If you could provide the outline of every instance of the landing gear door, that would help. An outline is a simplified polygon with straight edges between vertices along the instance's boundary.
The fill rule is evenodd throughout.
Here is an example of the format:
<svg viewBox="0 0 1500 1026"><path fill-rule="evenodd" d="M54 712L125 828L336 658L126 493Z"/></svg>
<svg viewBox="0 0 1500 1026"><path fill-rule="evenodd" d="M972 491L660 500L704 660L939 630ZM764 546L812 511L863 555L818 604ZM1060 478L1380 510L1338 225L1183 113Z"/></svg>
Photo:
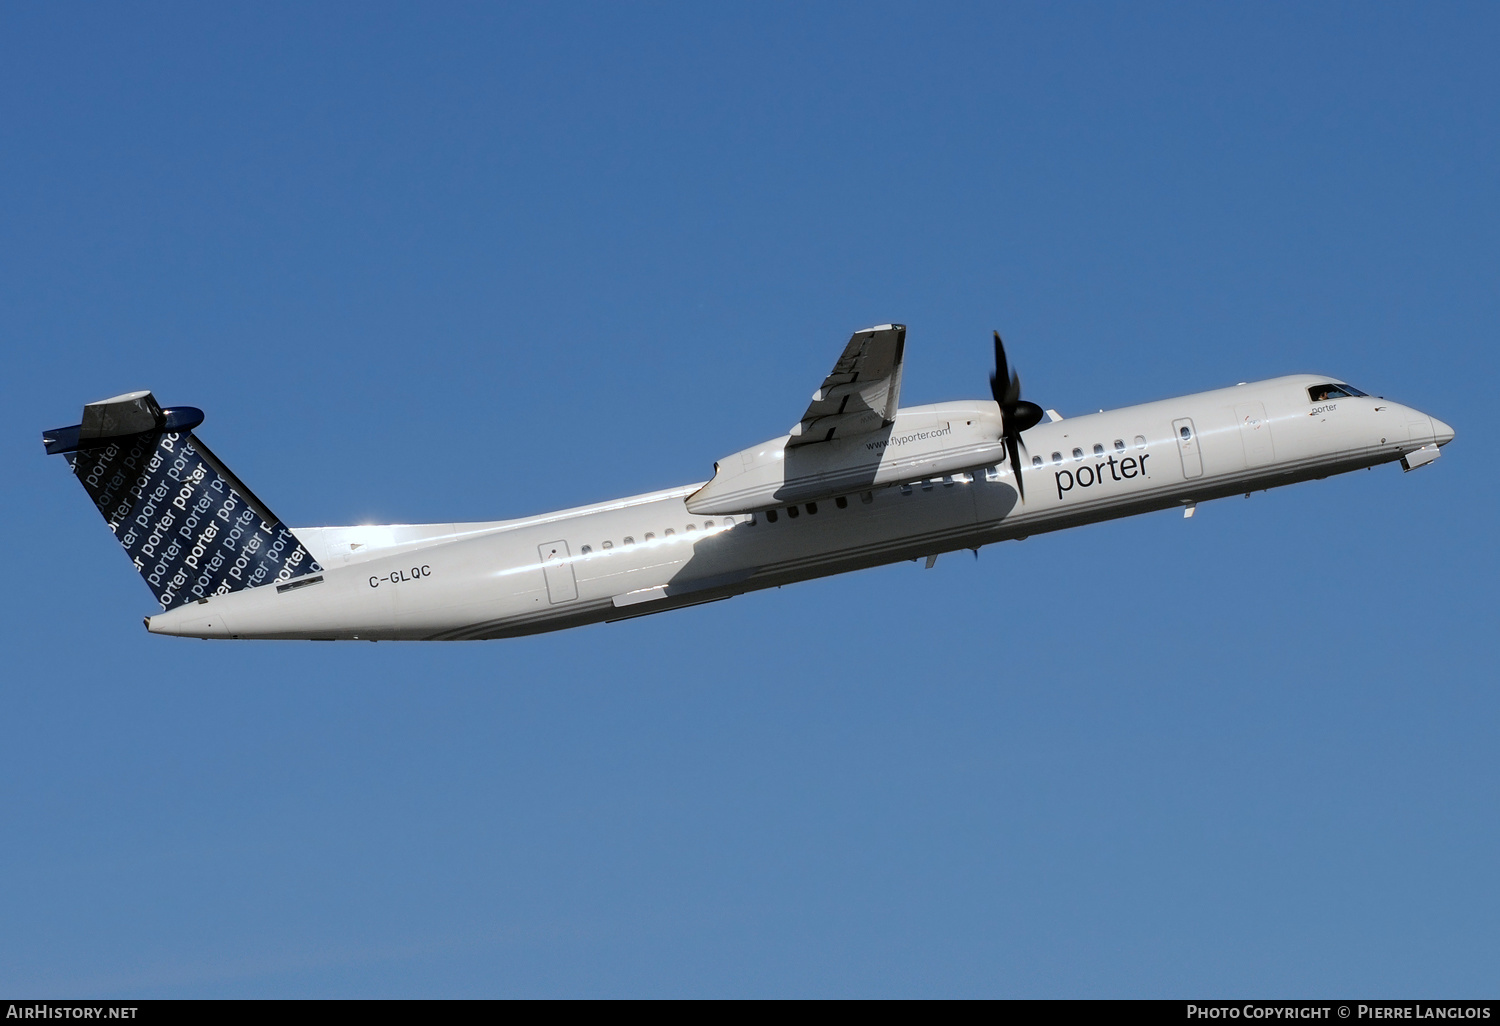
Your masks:
<svg viewBox="0 0 1500 1026"><path fill-rule="evenodd" d="M556 604L576 599L578 595L575 576L566 541L559 540L542 544L538 548L544 572L545 580L550 603Z"/></svg>
<svg viewBox="0 0 1500 1026"><path fill-rule="evenodd" d="M1190 418L1183 418L1172 421L1172 424L1180 455L1185 479L1193 479L1201 476L1203 472L1202 460L1196 428Z"/></svg>

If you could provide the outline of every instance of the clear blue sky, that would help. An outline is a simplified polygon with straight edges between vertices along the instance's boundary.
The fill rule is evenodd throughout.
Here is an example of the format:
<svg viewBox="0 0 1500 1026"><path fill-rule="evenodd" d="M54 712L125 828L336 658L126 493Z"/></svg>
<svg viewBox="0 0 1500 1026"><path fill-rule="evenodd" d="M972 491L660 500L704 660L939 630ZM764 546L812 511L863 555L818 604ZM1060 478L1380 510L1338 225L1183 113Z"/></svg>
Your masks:
<svg viewBox="0 0 1500 1026"><path fill-rule="evenodd" d="M11 551L0 613L0 993L37 995L526 995L1495 996L1500 975L1500 770L1494 469L1481 454L1495 430L1500 257L1500 15L1493 4L633 5L10 5L0 8L0 444ZM1004 331L1031 398L1068 415L1289 372L1322 371L1438 415L1459 433L1438 464L1408 476L1393 467L1204 506L1192 522L1164 513L946 557L930 572L911 562L627 623L514 641L449 645L210 643L147 636L139 619L156 605L62 463L42 456L40 430L76 421L81 403L137 387L207 411L204 437L289 525L502 518L704 479L716 458L787 429L853 329L894 319L910 325L903 399L913 403L985 395L991 328Z"/></svg>

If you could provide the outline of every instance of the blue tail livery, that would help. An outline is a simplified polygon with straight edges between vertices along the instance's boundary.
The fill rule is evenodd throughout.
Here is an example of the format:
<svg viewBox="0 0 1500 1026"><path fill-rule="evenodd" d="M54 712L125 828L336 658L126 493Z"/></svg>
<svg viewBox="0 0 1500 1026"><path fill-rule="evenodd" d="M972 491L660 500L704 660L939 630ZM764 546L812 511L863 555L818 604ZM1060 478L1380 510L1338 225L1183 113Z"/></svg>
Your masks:
<svg viewBox="0 0 1500 1026"><path fill-rule="evenodd" d="M162 409L148 390L127 394L85 405L81 424L43 433L47 453L63 455L165 611L198 600L318 572L320 566L292 532L191 432L203 421L202 411L189 407Z"/></svg>

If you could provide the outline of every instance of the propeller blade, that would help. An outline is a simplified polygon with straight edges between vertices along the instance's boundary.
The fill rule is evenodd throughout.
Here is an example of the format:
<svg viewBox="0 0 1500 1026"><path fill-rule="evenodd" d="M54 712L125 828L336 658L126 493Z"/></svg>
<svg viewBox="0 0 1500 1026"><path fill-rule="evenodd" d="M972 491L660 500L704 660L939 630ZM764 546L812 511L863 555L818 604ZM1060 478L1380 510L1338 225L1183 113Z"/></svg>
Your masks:
<svg viewBox="0 0 1500 1026"><path fill-rule="evenodd" d="M1012 469L1015 476L1016 486L1020 499L1024 504L1024 488L1019 451L1019 434L1007 432L1004 438Z"/></svg>
<svg viewBox="0 0 1500 1026"><path fill-rule="evenodd" d="M996 330L994 336L996 364L996 370L991 377L992 393L997 403L1004 407L1014 404L1020 398L1020 383L1018 374L1010 371L1004 350L1003 342Z"/></svg>
<svg viewBox="0 0 1500 1026"><path fill-rule="evenodd" d="M1038 405L1021 399L1021 382L1018 373L1010 369L1001 336L994 330L995 369L990 378L991 390L1002 416L1002 434L1020 498L1024 503L1024 490L1020 457L1021 433L1039 423L1045 414Z"/></svg>
<svg viewBox="0 0 1500 1026"><path fill-rule="evenodd" d="M1001 397L1003 392L996 389L997 383L1002 382L1008 385L1010 380L1009 370L1002 340L997 330L993 332L995 358L995 372L991 375L992 391L996 392L995 399L999 402L1003 401Z"/></svg>

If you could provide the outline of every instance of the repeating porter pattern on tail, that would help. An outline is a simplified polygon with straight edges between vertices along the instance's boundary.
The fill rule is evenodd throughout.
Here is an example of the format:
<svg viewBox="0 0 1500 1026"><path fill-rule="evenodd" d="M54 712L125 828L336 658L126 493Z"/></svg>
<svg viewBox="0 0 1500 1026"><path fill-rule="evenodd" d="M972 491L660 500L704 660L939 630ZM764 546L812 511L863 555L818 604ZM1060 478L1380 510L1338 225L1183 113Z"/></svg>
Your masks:
<svg viewBox="0 0 1500 1026"><path fill-rule="evenodd" d="M48 449L65 451L67 461L165 611L198 599L286 580L322 570L300 541L188 430L167 430L178 411L162 411L147 392L86 407L83 425L47 433ZM148 425L150 429L122 435L115 432ZM116 408L128 405L127 415L117 415ZM108 416L96 413L95 407L106 407Z"/></svg>

